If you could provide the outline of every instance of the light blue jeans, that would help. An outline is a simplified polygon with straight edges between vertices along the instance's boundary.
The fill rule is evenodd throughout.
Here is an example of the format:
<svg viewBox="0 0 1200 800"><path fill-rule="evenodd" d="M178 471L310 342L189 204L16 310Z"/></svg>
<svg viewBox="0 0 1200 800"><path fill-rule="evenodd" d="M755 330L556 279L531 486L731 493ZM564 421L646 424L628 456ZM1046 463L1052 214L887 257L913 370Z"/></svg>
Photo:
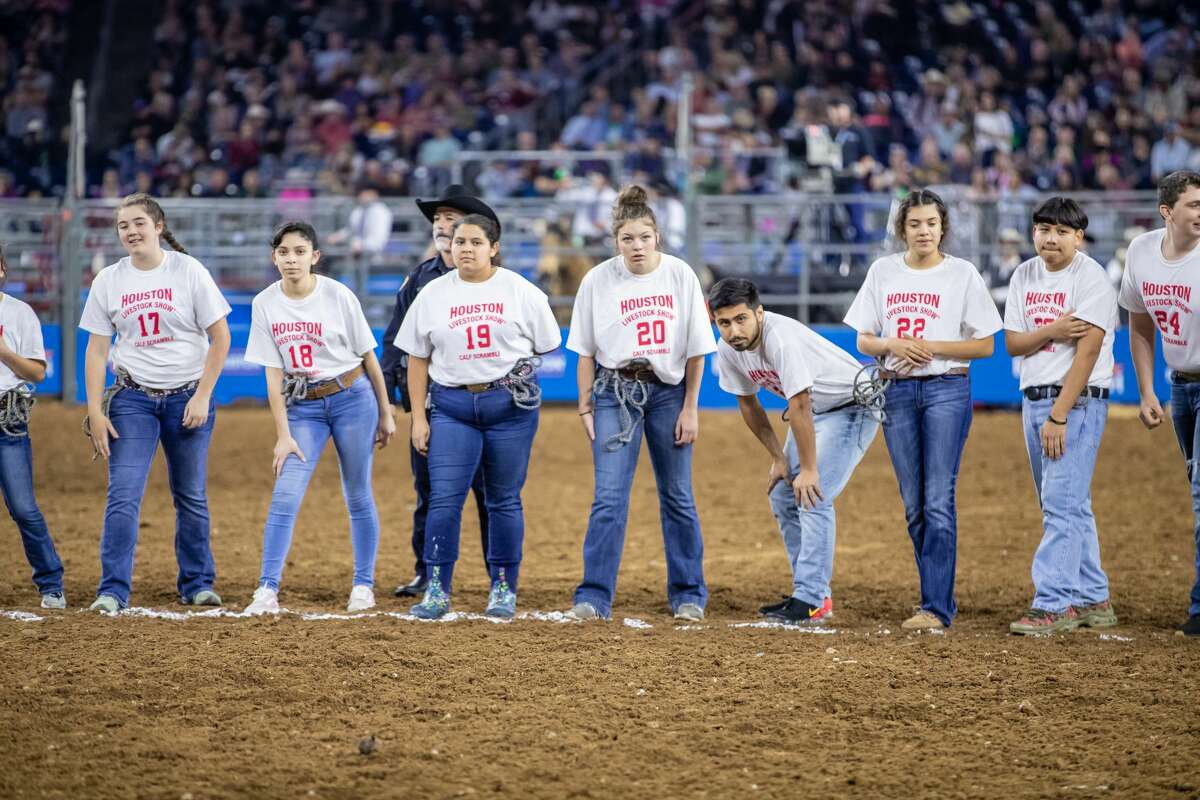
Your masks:
<svg viewBox="0 0 1200 800"><path fill-rule="evenodd" d="M836 521L833 503L848 482L855 468L865 454L880 425L865 408L858 406L850 407L813 416L816 440L817 466L823 500L810 510L798 505L790 482L779 481L770 492L770 504L780 529L793 574L793 597L813 606L821 606L825 597L831 597L830 583L833 569ZM790 428L784 448L791 476L798 474L800 467L798 451Z"/></svg>
<svg viewBox="0 0 1200 800"><path fill-rule="evenodd" d="M277 590L292 539L296 518L308 484L329 438L333 438L339 461L343 493L349 514L354 563L353 585L373 586L376 554L379 536L379 521L373 496L371 481L374 441L379 418L378 404L369 380L363 375L344 391L319 399L298 401L287 409L290 434L305 455L305 462L289 454L275 483L264 531L261 585Z"/></svg>
<svg viewBox="0 0 1200 800"><path fill-rule="evenodd" d="M1068 413L1065 454L1056 460L1043 455L1040 432L1049 415L1054 399L1024 400L1022 412L1027 451L1043 515L1044 534L1033 560L1032 577L1035 589L1033 608L1058 613L1069 607L1098 603L1109 599L1108 579L1101 567L1099 541L1091 504L1090 486L1098 450L1106 423L1108 400L1082 397Z"/></svg>

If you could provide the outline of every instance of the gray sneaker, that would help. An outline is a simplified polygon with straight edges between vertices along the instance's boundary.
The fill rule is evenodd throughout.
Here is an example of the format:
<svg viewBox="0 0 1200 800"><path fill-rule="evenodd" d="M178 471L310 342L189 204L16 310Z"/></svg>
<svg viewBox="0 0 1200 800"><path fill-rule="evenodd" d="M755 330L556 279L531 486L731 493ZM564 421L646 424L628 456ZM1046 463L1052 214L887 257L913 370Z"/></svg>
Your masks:
<svg viewBox="0 0 1200 800"><path fill-rule="evenodd" d="M703 621L705 614L704 609L697 604L693 603L683 603L674 611L674 619L678 621L690 623Z"/></svg>
<svg viewBox="0 0 1200 800"><path fill-rule="evenodd" d="M218 607L222 605L222 601L219 595L214 591L210 589L206 589L198 592L190 598L181 598L181 603L185 605L206 606L214 606Z"/></svg>
<svg viewBox="0 0 1200 800"><path fill-rule="evenodd" d="M41 595L41 608L46 609L66 609L66 604L65 595L61 590L54 592L48 592Z"/></svg>
<svg viewBox="0 0 1200 800"><path fill-rule="evenodd" d="M91 605L89 609L91 611L114 614L118 612L121 608L119 600L111 595L101 593Z"/></svg>
<svg viewBox="0 0 1200 800"><path fill-rule="evenodd" d="M1089 627L1094 628L1114 626L1118 624L1118 619L1108 599L1099 603L1075 606L1076 611L1079 617L1079 627Z"/></svg>
<svg viewBox="0 0 1200 800"><path fill-rule="evenodd" d="M601 618L595 606L587 602L578 602L574 606L564 614L568 619L576 621L589 621L596 620Z"/></svg>

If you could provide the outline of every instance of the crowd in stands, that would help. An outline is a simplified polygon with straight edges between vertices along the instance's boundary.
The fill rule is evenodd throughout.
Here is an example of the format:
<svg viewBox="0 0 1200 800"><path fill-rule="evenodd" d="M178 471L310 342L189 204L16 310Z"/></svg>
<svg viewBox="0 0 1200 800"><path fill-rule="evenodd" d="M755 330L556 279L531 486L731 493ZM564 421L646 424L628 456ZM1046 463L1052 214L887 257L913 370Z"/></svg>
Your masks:
<svg viewBox="0 0 1200 800"><path fill-rule="evenodd" d="M60 190L65 180L66 147L57 132L70 90L56 83L56 75L61 72L66 36L64 21L71 4L70 0L9 0L0 4L0 106L3 112L3 130L0 139L0 198L46 196ZM51 103L62 106L57 116Z"/></svg>
<svg viewBox="0 0 1200 800"><path fill-rule="evenodd" d="M620 153L623 171L669 194L682 174L670 156L685 72L693 76L690 119L697 151L691 169L702 194L764 193L817 185L804 180L819 175L838 192L900 191L911 185L960 184L985 200L1038 191L1149 189L1167 171L1200 165L1200 12L1166 0L910 0L707 0L700 14L684 15L688 2L617 0L611 2L451 0L412 10L399 0L164 0L154 34L155 60L130 122L127 140L94 175L93 196L116 196L139 189L165 196L259 197L297 186L321 194L350 194L366 184L389 196L436 191L452 178L449 166L463 149L584 151L598 153L595 161L518 160L491 162L468 177L485 197L607 196L613 175L603 154ZM46 129L46 96L65 103L66 87L55 87L48 66L62 21L45 12L22 37L0 37L0 83L5 92L7 174L0 172L0 194L46 192L50 184L22 154L29 136ZM588 60L616 42L640 51L588 87ZM581 86L580 101L564 119L539 112Z"/></svg>

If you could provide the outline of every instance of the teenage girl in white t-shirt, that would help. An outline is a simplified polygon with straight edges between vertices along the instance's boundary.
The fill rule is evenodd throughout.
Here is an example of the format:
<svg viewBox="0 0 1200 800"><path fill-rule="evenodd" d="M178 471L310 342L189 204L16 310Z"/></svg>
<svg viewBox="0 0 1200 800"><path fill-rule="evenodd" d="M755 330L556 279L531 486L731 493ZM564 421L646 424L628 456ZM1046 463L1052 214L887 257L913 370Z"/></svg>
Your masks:
<svg viewBox="0 0 1200 800"><path fill-rule="evenodd" d="M212 392L229 350L230 337L226 317L231 310L207 269L185 251L167 228L162 207L146 194L134 194L121 201L116 212L118 237L129 255L101 271L92 282L79 326L90 334L85 361L89 432L96 452L108 459L109 485L100 550L102 574L93 610L114 612L128 605L142 498L151 464L160 440L166 457L170 484L176 511L176 551L179 568L177 589L183 604L220 605L221 599L212 588L216 576L209 540L209 517L206 491L207 457L215 416ZM114 333L118 337L110 352L117 382L105 391L105 370ZM165 240L174 250L163 251L159 239Z"/></svg>
<svg viewBox="0 0 1200 800"><path fill-rule="evenodd" d="M698 398L706 355L717 349L699 279L688 264L659 250L661 236L644 190L635 184L621 192L613 213L613 233L619 255L599 264L586 274L576 296L567 347L578 353L579 413L592 448L595 470L595 495L584 543L584 577L575 594L570 616L583 620L610 617L625 534L630 491L643 435L646 439L658 487L667 565L668 598L673 614L682 621L702 620L708 595L702 566L703 542L691 486L692 445L698 434Z"/></svg>
<svg viewBox="0 0 1200 800"><path fill-rule="evenodd" d="M972 418L972 406L968 368L969 361L992 355L995 334L1003 324L982 277L972 263L943 253L942 246L949 229L948 210L939 196L927 190L914 190L900 203L895 220L896 237L906 245L906 251L876 260L844 320L858 332L857 349L882 361L882 375L893 382L886 393L884 435L897 477L921 583L921 605L901 626L907 629L948 628L957 611L954 592L957 530L955 488L960 461Z"/></svg>
<svg viewBox="0 0 1200 800"><path fill-rule="evenodd" d="M430 282L419 294L406 315L394 343L409 355L408 384L412 408L412 444L428 456L431 487L424 554L429 581L422 601L411 609L414 616L435 619L449 612L454 564L457 560L463 502L482 460L488 516L488 567L492 585L485 614L500 618L514 617L525 527L520 495L539 418L540 392L534 373L538 356L556 350L562 338L545 293L521 276L498 265L500 230L498 223L480 214L468 214L454 225L450 252L457 269Z"/></svg>
<svg viewBox="0 0 1200 800"><path fill-rule="evenodd" d="M313 272L321 257L316 231L307 222L291 221L278 226L272 237L272 259L282 278L260 293L253 300L251 329L245 355L246 360L266 367L267 393L277 435L272 466L276 479L265 528L260 582L246 614L279 613L278 589L301 502L327 441L332 438L338 456L343 492L349 515L355 568L347 611L354 612L374 608L373 580L380 526L371 484L373 445L386 446L396 430L383 377L375 352L376 342L356 295L343 284Z"/></svg>
<svg viewBox="0 0 1200 800"><path fill-rule="evenodd" d="M62 609L67 605L63 591L63 566L56 551L46 523L35 497L32 470L32 448L28 430L28 420L33 403L32 384L40 383L46 376L46 363L41 326L33 309L27 304L6 293L0 293L0 485L6 506L19 531L27 559L33 570L33 581L41 596L41 608ZM0 288L7 282L7 266L3 245L0 243Z"/></svg>

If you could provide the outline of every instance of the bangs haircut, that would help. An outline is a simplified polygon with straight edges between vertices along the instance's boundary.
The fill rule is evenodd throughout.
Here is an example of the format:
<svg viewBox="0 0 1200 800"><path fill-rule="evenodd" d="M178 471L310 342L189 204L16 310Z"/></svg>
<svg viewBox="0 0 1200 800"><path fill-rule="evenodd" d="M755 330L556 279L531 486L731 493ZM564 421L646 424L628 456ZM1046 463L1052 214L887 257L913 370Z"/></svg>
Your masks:
<svg viewBox="0 0 1200 800"><path fill-rule="evenodd" d="M1080 231L1086 231L1089 223L1088 217L1077 202L1071 199L1062 197L1052 197L1045 201L1034 210L1032 216L1033 225L1043 224L1056 227L1061 226Z"/></svg>

